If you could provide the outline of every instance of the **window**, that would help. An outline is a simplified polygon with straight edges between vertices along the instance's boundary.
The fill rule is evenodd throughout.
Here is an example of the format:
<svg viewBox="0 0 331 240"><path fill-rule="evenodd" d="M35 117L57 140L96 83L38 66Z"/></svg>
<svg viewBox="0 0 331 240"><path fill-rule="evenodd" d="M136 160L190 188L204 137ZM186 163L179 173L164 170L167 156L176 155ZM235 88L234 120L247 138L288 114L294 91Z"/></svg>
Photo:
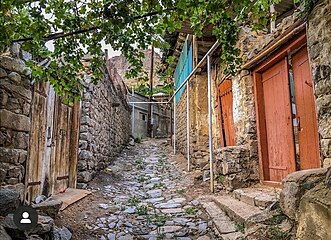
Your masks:
<svg viewBox="0 0 331 240"><path fill-rule="evenodd" d="M145 121L147 121L147 114L145 114L141 112L139 114L139 119Z"/></svg>

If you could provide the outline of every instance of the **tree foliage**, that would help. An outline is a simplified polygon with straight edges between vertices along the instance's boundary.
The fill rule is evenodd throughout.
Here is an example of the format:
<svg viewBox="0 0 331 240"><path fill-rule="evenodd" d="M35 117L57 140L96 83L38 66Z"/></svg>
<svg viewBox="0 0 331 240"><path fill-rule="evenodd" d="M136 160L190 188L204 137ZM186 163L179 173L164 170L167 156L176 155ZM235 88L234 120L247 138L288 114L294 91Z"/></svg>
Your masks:
<svg viewBox="0 0 331 240"><path fill-rule="evenodd" d="M156 47L165 48L170 47L163 39L164 34L173 32L180 29L183 21L189 20L194 31L198 37L207 25L213 24L213 33L221 43L222 52L221 56L222 62L227 68L228 72L234 72L240 63L239 51L235 46L240 25L250 24L256 29L263 27L271 16L268 14L270 5L280 2L280 0L207 0L74 0L0 0L0 52L4 51L13 42L20 42L23 49L28 51L34 56L34 60L29 63L37 80L49 80L59 95L65 95L71 100L81 94L84 72L91 72L93 81L97 81L102 73L103 58L101 41L111 45L114 50L120 50L128 60L132 67L128 74L128 77L137 75L142 68L142 54L138 49L145 49L153 43ZM85 54L89 54L93 57L88 67L84 66L81 60ZM50 51L45 45L48 41L52 41L54 45L54 51ZM45 66L41 66L37 63L48 57L49 63ZM307 9L315 0L304 0Z"/></svg>

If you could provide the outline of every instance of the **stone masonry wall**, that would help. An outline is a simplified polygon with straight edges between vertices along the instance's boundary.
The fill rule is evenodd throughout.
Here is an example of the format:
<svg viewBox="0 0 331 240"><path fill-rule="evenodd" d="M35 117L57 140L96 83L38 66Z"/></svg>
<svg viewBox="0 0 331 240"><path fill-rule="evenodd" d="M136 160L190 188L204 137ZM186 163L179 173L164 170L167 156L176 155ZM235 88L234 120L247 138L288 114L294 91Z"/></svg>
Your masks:
<svg viewBox="0 0 331 240"><path fill-rule="evenodd" d="M13 58L8 56L0 56L0 180L1 188L14 188L21 194L21 200L23 196L26 161L28 153L30 130L31 126L30 117L32 93L30 82L30 77L31 71L27 68L22 60Z"/></svg>
<svg viewBox="0 0 331 240"><path fill-rule="evenodd" d="M207 83L207 77L206 72L200 75L196 75L196 77L192 78L189 84L190 88L189 90L190 126L190 150L191 162L201 169L208 165L209 160L208 137L208 106ZM179 101L176 106L176 143L177 151L181 153L186 157L187 151L186 114L186 87L181 96Z"/></svg>
<svg viewBox="0 0 331 240"><path fill-rule="evenodd" d="M79 145L78 176L77 180L79 184L78 187L83 187L96 175L99 170L103 169L110 164L112 159L121 151L124 145L128 142L131 131L130 109L126 101L127 95L125 86L123 80L117 73L115 68L108 61L106 65L108 70L108 74L105 74L105 78L99 81L97 85L87 84L82 99L82 106L80 132Z"/></svg>
<svg viewBox="0 0 331 240"><path fill-rule="evenodd" d="M320 136L320 141L321 155L323 167L331 166L331 40L330 42L331 34L331 26L330 28L331 20L331 2L328 0L323 0L315 7L309 16L307 27L307 40L308 50L312 72L313 80L315 84L315 89L316 104L318 119L318 129Z"/></svg>

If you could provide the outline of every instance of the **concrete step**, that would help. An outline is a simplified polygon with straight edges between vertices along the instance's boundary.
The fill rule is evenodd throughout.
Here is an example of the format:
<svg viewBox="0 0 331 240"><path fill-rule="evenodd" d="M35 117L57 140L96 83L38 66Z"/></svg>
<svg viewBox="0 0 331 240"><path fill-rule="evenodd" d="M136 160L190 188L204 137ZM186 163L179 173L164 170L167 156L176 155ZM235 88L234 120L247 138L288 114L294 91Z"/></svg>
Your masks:
<svg viewBox="0 0 331 240"><path fill-rule="evenodd" d="M221 239L228 240L235 240L242 239L245 235L237 230L235 222L232 221L219 207L216 203L210 200L210 198L202 198L204 199L200 199L200 203L212 220L221 237Z"/></svg>
<svg viewBox="0 0 331 240"><path fill-rule="evenodd" d="M247 188L237 189L233 191L233 195L236 199L252 206L255 206L260 208L261 209L265 209L274 203L278 201L279 197L280 190L278 189L264 188L258 188L252 187L254 188Z"/></svg>
<svg viewBox="0 0 331 240"><path fill-rule="evenodd" d="M252 206L244 202L238 200L228 195L213 195L215 196L211 196L211 200L213 200L222 211L226 213L226 215L230 217L230 219L238 223L246 223L249 218L255 215L263 213L261 209L255 206Z"/></svg>

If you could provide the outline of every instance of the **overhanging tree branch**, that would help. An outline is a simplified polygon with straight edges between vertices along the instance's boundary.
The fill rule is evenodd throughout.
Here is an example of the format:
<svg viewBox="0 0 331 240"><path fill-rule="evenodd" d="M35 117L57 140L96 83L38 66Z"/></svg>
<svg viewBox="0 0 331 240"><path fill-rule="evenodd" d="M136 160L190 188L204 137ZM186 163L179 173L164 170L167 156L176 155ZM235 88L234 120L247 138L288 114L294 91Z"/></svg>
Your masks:
<svg viewBox="0 0 331 240"><path fill-rule="evenodd" d="M101 27L99 26L91 26L91 27L71 32L65 33L66 32L61 32L50 34L42 38L46 41L48 41L66 37L76 35L101 29ZM149 17L155 16L164 12L167 12L175 10L175 8L172 8L168 9L160 11L156 11L133 17L133 21ZM29 41L33 40L33 37L25 37L27 38L22 38L14 40L12 41L15 42L22 42Z"/></svg>

